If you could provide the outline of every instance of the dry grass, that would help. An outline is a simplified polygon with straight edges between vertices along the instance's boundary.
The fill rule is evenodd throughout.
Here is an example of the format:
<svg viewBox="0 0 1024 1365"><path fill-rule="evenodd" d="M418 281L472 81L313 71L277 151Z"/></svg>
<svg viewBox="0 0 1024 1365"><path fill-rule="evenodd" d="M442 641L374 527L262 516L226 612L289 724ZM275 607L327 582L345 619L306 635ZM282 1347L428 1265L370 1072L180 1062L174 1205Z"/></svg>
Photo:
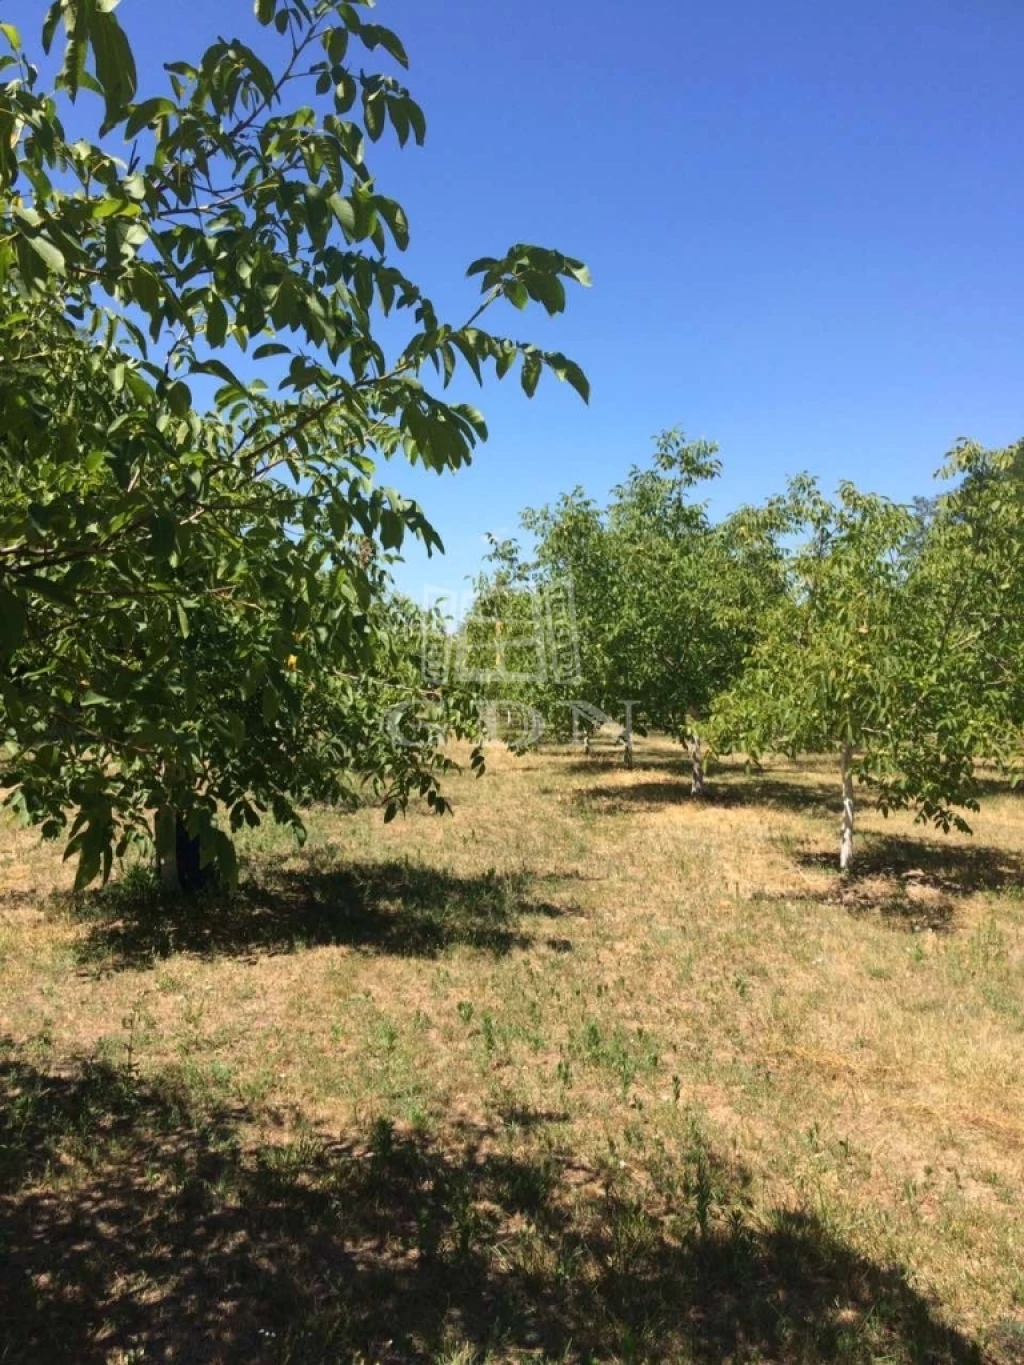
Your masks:
<svg viewBox="0 0 1024 1365"><path fill-rule="evenodd" d="M305 851L260 830L247 849L245 886L232 900L169 907L138 874L73 908L59 892L68 878L55 855L21 830L0 835L0 1254L0 1361L468 1362L479 1361L1024 1361L1024 801L995 790L969 838L934 836L903 818L862 820L861 872L844 886L831 869L838 821L834 775L820 763L717 771L707 801L691 802L677 754L648 742L633 773L563 751L493 759L487 778L457 782L455 820L416 814L385 828L375 814L314 813Z"/></svg>

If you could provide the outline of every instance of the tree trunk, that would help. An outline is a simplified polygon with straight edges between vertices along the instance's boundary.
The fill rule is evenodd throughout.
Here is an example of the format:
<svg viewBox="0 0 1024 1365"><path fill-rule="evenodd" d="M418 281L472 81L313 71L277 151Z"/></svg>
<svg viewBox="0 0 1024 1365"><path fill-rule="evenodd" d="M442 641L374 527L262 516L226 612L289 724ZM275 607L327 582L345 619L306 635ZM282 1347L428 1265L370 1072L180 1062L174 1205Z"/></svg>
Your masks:
<svg viewBox="0 0 1024 1365"><path fill-rule="evenodd" d="M166 892L173 897L181 894L181 886L178 869L176 830L177 816L173 806L163 806L157 810L154 819L154 841L157 873Z"/></svg>
<svg viewBox="0 0 1024 1365"><path fill-rule="evenodd" d="M170 805L157 810L154 825L157 871L166 892L172 896L191 895L215 884L216 870L212 864L202 866L200 839L190 835L183 817Z"/></svg>
<svg viewBox="0 0 1024 1365"><path fill-rule="evenodd" d="M852 772L852 746L848 742L843 746L841 760L842 794L842 811L840 861L840 870L844 873L851 870L854 856L854 790Z"/></svg>
<svg viewBox="0 0 1024 1365"><path fill-rule="evenodd" d="M704 768L702 743L699 735L695 731L692 737L690 750L692 775L691 792L692 796L701 797L704 793Z"/></svg>
<svg viewBox="0 0 1024 1365"><path fill-rule="evenodd" d="M216 878L216 866L211 863L203 865L201 861L201 844L199 838L191 836L183 819L179 816L176 822L176 857L179 881L184 894L194 894L214 885Z"/></svg>

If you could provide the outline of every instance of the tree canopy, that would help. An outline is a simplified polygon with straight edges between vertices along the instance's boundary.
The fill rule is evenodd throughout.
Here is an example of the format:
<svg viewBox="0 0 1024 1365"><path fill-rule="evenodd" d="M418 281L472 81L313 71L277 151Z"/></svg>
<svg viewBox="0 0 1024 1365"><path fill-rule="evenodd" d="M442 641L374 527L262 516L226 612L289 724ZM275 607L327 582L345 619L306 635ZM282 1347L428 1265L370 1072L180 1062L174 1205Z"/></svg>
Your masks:
<svg viewBox="0 0 1024 1365"><path fill-rule="evenodd" d="M757 635L763 609L783 588L778 540L780 504L744 509L716 524L693 491L720 473L715 445L671 430L660 435L648 466L634 466L603 509L579 487L552 505L524 511L522 524L536 544L531 560L525 560L516 545L499 545L493 575L481 583L480 603L500 618L533 595L551 594L560 586L572 596L578 669L571 680L554 678L528 684L520 692L552 720L568 722L567 700L577 697L606 715L621 716L629 702L638 725L656 727L694 746L695 789L701 789L700 729L716 696L737 677Z"/></svg>
<svg viewBox="0 0 1024 1365"><path fill-rule="evenodd" d="M844 806L839 864L853 864L856 789L882 812L905 808L943 829L968 829L967 816L979 806L986 764L1018 776L1024 745L1024 612L1024 504L1020 479L1024 445L988 451L966 440L957 444L940 473L948 485L942 494L906 506L843 482L832 499L807 475L793 480L783 494L716 520L692 491L720 472L716 448L674 430L661 435L649 466L634 466L603 508L579 488L521 518L534 543L529 559L514 541L496 542L464 635L483 660L494 654L493 694L535 707L563 733L574 717L624 716L690 744L695 794L703 790L703 743L757 757L767 752L834 754ZM529 671L530 621L546 622L545 600L559 587L572 597L576 668L570 677Z"/></svg>
<svg viewBox="0 0 1024 1365"><path fill-rule="evenodd" d="M1013 604L1024 589L1021 507L1011 480L999 475L1012 467L1013 451L989 452L962 442L942 471L960 482L934 502L923 529L913 509L842 483L835 501L827 499L812 480L797 480L790 493L797 538L788 555L788 591L779 599L744 672L717 704L714 729L719 743L736 745L755 755L768 749L838 753L844 808L840 859L844 869L852 865L854 782L865 783L873 803L884 812L905 807L942 828L969 828L964 812L978 809L980 760L1010 765L1021 750L1021 637Z"/></svg>
<svg viewBox="0 0 1024 1365"><path fill-rule="evenodd" d="M388 597L386 564L408 535L441 548L421 508L374 477L377 458L399 455L438 471L464 466L487 431L479 411L444 394L457 369L502 377L515 369L528 396L546 369L587 397L585 376L567 357L485 331L482 319L500 302L561 312L569 283L588 281L583 264L558 252L522 244L468 267L482 287L479 303L461 324L450 324L394 262L409 240L401 204L377 190L366 150L389 130L400 144L424 141L425 117L399 76L408 63L401 40L354 2L258 0L252 41L220 37L192 61L168 61L165 89L140 91L132 49L110 0L58 0L47 11L40 42L63 58L49 87L10 23L0 31L0 385L0 738L11 801L53 835L71 818L68 852L79 854L79 885L109 871L113 857L151 829L155 812L186 828L229 877L235 868L229 831L270 813L299 827L298 805L311 799L343 799L362 776L393 810L417 791L442 810L434 712L466 732L474 725L465 697L427 693L420 718L399 742L381 726L387 708L418 681L410 665L408 612ZM390 70L365 71L367 56L382 59Z"/></svg>

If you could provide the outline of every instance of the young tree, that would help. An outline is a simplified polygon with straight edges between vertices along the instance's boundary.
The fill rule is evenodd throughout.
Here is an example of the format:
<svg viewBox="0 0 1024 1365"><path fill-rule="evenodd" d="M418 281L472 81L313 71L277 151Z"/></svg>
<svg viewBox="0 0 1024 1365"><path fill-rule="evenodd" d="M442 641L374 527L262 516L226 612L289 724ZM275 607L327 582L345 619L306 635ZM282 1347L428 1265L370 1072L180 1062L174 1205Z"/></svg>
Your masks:
<svg viewBox="0 0 1024 1365"><path fill-rule="evenodd" d="M690 748L693 793L700 796L704 787L702 724L716 695L734 680L758 633L761 616L781 588L777 507L745 509L717 524L710 519L706 502L693 500L692 490L719 473L716 447L704 441L690 442L677 430L659 437L651 468L634 467L603 510L578 490L554 506L524 513L524 526L538 539L534 581L541 585L563 579L573 584L582 674L581 694L600 709L613 714L626 701L634 703L640 722L668 732Z"/></svg>
<svg viewBox="0 0 1024 1365"><path fill-rule="evenodd" d="M936 501L920 548L917 573L921 594L932 602L939 629L938 648L950 667L945 687L968 687L975 728L983 737L980 755L1019 775L1024 722L1024 440L1002 449L987 449L964 439L953 450L939 475L959 481Z"/></svg>
<svg viewBox="0 0 1024 1365"><path fill-rule="evenodd" d="M924 531L913 510L844 483L834 504L822 496L812 480L800 480L791 491L804 534L789 562L790 591L779 603L742 676L716 707L714 729L720 743L741 747L754 756L770 748L789 753L831 751L837 753L842 800L839 864L844 873L854 864L855 784L866 784L878 809L908 808L942 828L970 828L960 810L978 809L977 760L1011 753L1021 739L1008 705L1011 694L1020 695L1017 663L995 641L1002 604L995 589L1000 574L1022 588L1021 560L1005 514L981 538L981 523L966 515L971 496L958 491L939 499ZM952 474L977 465L980 455L963 450L946 470ZM986 504L993 513L999 498Z"/></svg>
<svg viewBox="0 0 1024 1365"><path fill-rule="evenodd" d="M692 490L721 473L716 446L703 441L690 442L677 430L659 438L652 470L634 469L609 508L609 528L617 547L617 561L622 579L621 670L648 723L671 734L690 749L693 795L704 794L703 728L714 699L736 678L758 635L763 614L781 590L777 508L774 503L760 510L744 508L717 524L710 519L706 502L692 501Z"/></svg>
<svg viewBox="0 0 1024 1365"><path fill-rule="evenodd" d="M227 807L232 828L270 813L296 824L301 800L340 794L347 768L375 783L390 808L421 789L441 808L432 744L373 740L391 701L397 620L382 604L381 560L411 534L435 549L440 542L417 505L374 481L374 456L400 453L437 471L463 466L487 431L479 413L426 387L429 367L446 387L459 365L504 376L516 364L528 396L546 368L587 397L585 377L566 357L483 331L480 317L501 300L562 311L566 281L587 282L580 262L528 245L473 263L483 297L463 326L450 326L391 259L409 239L402 207L377 189L365 153L389 125L400 143L424 140L424 115L395 75L360 70L356 50L381 53L398 69L407 65L400 39L344 0L258 0L259 49L237 38L218 38L195 63L169 62L166 91L139 93L133 55L110 0L56 0L43 25L46 50L63 35L63 66L47 91L12 25L1 24L0 149L0 731L13 803L55 835L72 812L69 851L79 854L79 885L110 869L112 857L155 821L163 846L181 826L232 876L234 851L217 813ZM406 344L387 350L378 335L381 317L409 318ZM90 98L101 126L90 137Z"/></svg>
<svg viewBox="0 0 1024 1365"><path fill-rule="evenodd" d="M578 716L573 720L579 680L579 638L571 584L539 577L533 564L525 560L516 540L491 538L485 569L475 579L472 604L448 642L450 667L455 678L477 689L489 737L505 739L515 749L528 747L547 731L563 737L578 730Z"/></svg>

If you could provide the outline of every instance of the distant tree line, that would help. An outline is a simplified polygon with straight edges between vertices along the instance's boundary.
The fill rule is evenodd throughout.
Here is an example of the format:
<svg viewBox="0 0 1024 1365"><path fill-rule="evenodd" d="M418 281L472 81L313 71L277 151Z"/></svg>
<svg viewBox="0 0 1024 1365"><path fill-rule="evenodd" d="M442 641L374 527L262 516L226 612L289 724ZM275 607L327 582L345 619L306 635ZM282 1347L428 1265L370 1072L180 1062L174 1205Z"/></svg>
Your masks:
<svg viewBox="0 0 1024 1365"><path fill-rule="evenodd" d="M960 441L941 470L950 490L907 507L843 482L832 499L810 477L795 478L780 496L715 521L694 491L720 471L715 447L671 431L659 438L650 466L633 469L602 508L578 488L551 506L524 511L521 523L533 542L528 556L514 540L495 545L470 618L478 650L485 647L488 616L506 623L527 617L533 599L571 583L579 666L573 682L547 679L517 682L513 694L565 734L571 693L614 715L631 699L634 723L664 731L689 747L695 796L703 793L705 751L741 750L754 760L766 752L834 752L843 805L839 861L845 870L853 863L856 790L882 811L906 809L944 829L967 827L964 813L978 809L980 763L993 764L1015 778L1024 755L1024 441L999 451Z"/></svg>

